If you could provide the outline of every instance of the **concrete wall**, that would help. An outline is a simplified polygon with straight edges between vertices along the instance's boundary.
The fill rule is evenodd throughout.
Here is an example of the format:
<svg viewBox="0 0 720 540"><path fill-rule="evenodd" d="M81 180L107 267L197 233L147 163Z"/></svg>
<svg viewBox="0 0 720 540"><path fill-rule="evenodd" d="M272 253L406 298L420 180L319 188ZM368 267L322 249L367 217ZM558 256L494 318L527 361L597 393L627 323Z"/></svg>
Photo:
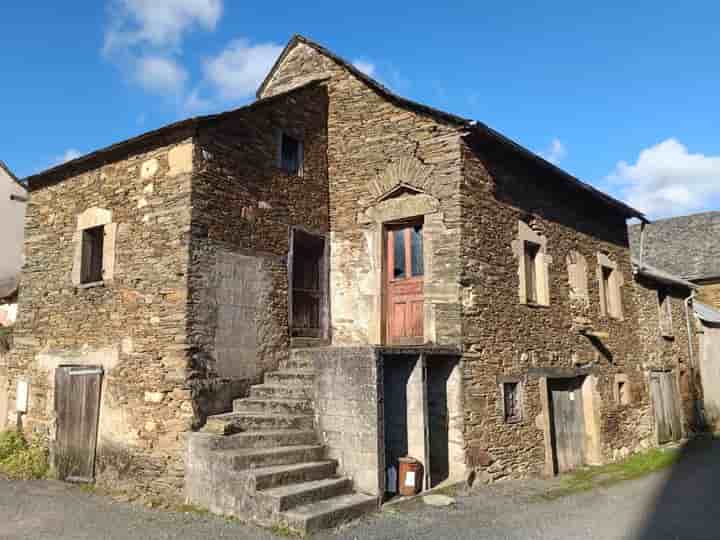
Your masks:
<svg viewBox="0 0 720 540"><path fill-rule="evenodd" d="M316 373L315 396L316 425L322 441L327 447L328 457L338 460L338 473L352 477L357 491L380 496L381 492L384 459L380 453L382 441L381 419L379 415L381 375L379 371L377 352L372 348L366 347L320 348L313 355Z"/></svg>
<svg viewBox="0 0 720 540"><path fill-rule="evenodd" d="M23 258L23 240L26 203L9 200L11 195L26 197L27 193L24 188L15 181L1 165L0 167L0 246L2 246L2 257L0 257L0 282L10 279L15 279L21 269Z"/></svg>

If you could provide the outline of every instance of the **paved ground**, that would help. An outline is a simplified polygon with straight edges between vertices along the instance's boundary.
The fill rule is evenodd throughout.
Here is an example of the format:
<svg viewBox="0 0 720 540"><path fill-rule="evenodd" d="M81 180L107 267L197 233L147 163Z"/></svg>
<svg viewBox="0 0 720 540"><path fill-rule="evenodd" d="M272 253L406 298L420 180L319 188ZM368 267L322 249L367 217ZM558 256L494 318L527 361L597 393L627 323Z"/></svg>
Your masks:
<svg viewBox="0 0 720 540"><path fill-rule="evenodd" d="M683 459L672 469L640 479L551 501L538 500L537 496L548 487L545 482L505 483L471 493L459 494L452 508L432 508L418 500L386 509L381 513L335 531L316 535L321 539L426 539L435 538L464 540L479 539L601 539L605 540L720 539L720 442L702 441L688 448ZM4 540L33 539L108 539L127 540L179 538L191 540L223 538L261 540L274 538L270 532L212 516L155 511L89 494L75 487L56 482L11 482L0 480L0 538Z"/></svg>

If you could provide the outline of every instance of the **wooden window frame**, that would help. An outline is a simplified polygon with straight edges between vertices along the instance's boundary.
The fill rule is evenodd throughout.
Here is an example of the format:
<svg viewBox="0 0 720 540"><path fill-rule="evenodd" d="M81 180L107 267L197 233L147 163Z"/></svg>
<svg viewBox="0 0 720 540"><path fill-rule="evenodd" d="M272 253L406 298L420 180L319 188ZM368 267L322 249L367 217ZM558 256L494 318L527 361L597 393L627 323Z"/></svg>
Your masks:
<svg viewBox="0 0 720 540"><path fill-rule="evenodd" d="M303 139L283 130L277 130L276 140L277 150L277 167L288 175L302 177L304 174L304 143ZM291 139L296 142L298 146L297 150L298 154L298 166L297 170L291 170L284 165L283 154L284 143L286 138Z"/></svg>
<svg viewBox="0 0 720 540"><path fill-rule="evenodd" d="M522 379L518 377L498 377L498 383L501 402L501 410L504 424L517 424L522 423L524 415L523 413L524 407L524 389ZM515 388L515 400L516 414L510 416L507 404L507 392L506 387L512 384Z"/></svg>
<svg viewBox="0 0 720 540"><path fill-rule="evenodd" d="M105 226L96 226L87 228L82 231L82 257L80 273L80 284L85 285L102 282L104 273L103 262L105 231Z"/></svg>

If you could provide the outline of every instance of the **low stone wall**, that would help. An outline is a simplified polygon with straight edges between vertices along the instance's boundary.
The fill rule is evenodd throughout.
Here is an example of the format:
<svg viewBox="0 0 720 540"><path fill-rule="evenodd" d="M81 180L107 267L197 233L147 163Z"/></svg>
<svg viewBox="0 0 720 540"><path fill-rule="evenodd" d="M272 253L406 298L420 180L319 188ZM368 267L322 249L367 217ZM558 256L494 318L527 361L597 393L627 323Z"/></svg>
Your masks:
<svg viewBox="0 0 720 540"><path fill-rule="evenodd" d="M381 495L383 459L380 451L382 440L379 397L381 380L379 373L377 351L370 347L329 347L316 350L313 355L316 373L315 390L315 404L316 424L322 441L327 447L327 457L338 460L338 474L353 477L355 490L374 495Z"/></svg>

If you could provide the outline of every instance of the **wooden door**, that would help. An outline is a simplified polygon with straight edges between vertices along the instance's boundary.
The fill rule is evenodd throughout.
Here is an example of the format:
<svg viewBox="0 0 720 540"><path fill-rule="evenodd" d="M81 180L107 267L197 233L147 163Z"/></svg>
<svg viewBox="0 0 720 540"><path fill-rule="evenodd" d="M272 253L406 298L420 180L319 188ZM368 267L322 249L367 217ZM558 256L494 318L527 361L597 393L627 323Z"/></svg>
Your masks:
<svg viewBox="0 0 720 540"><path fill-rule="evenodd" d="M91 482L94 478L95 460L100 402L100 393L103 372L101 368L80 366L70 366L56 368L55 377L55 407L57 419L57 431L55 453L55 465L61 479L78 482Z"/></svg>
<svg viewBox="0 0 720 540"><path fill-rule="evenodd" d="M675 379L671 372L653 372L650 376L650 391L657 432L658 440L660 444L679 440L682 435L682 430L679 409L679 404L677 387Z"/></svg>
<svg viewBox="0 0 720 540"><path fill-rule="evenodd" d="M575 469L585 464L585 442L586 434L581 386L582 386L582 377L577 378L557 379L549 379L548 384L550 395L554 456L556 461L556 470L561 473Z"/></svg>
<svg viewBox="0 0 720 540"><path fill-rule="evenodd" d="M423 307L424 274L423 255L423 225L418 223L388 226L386 233L386 271L385 300L386 342L390 344L420 344L424 342Z"/></svg>

